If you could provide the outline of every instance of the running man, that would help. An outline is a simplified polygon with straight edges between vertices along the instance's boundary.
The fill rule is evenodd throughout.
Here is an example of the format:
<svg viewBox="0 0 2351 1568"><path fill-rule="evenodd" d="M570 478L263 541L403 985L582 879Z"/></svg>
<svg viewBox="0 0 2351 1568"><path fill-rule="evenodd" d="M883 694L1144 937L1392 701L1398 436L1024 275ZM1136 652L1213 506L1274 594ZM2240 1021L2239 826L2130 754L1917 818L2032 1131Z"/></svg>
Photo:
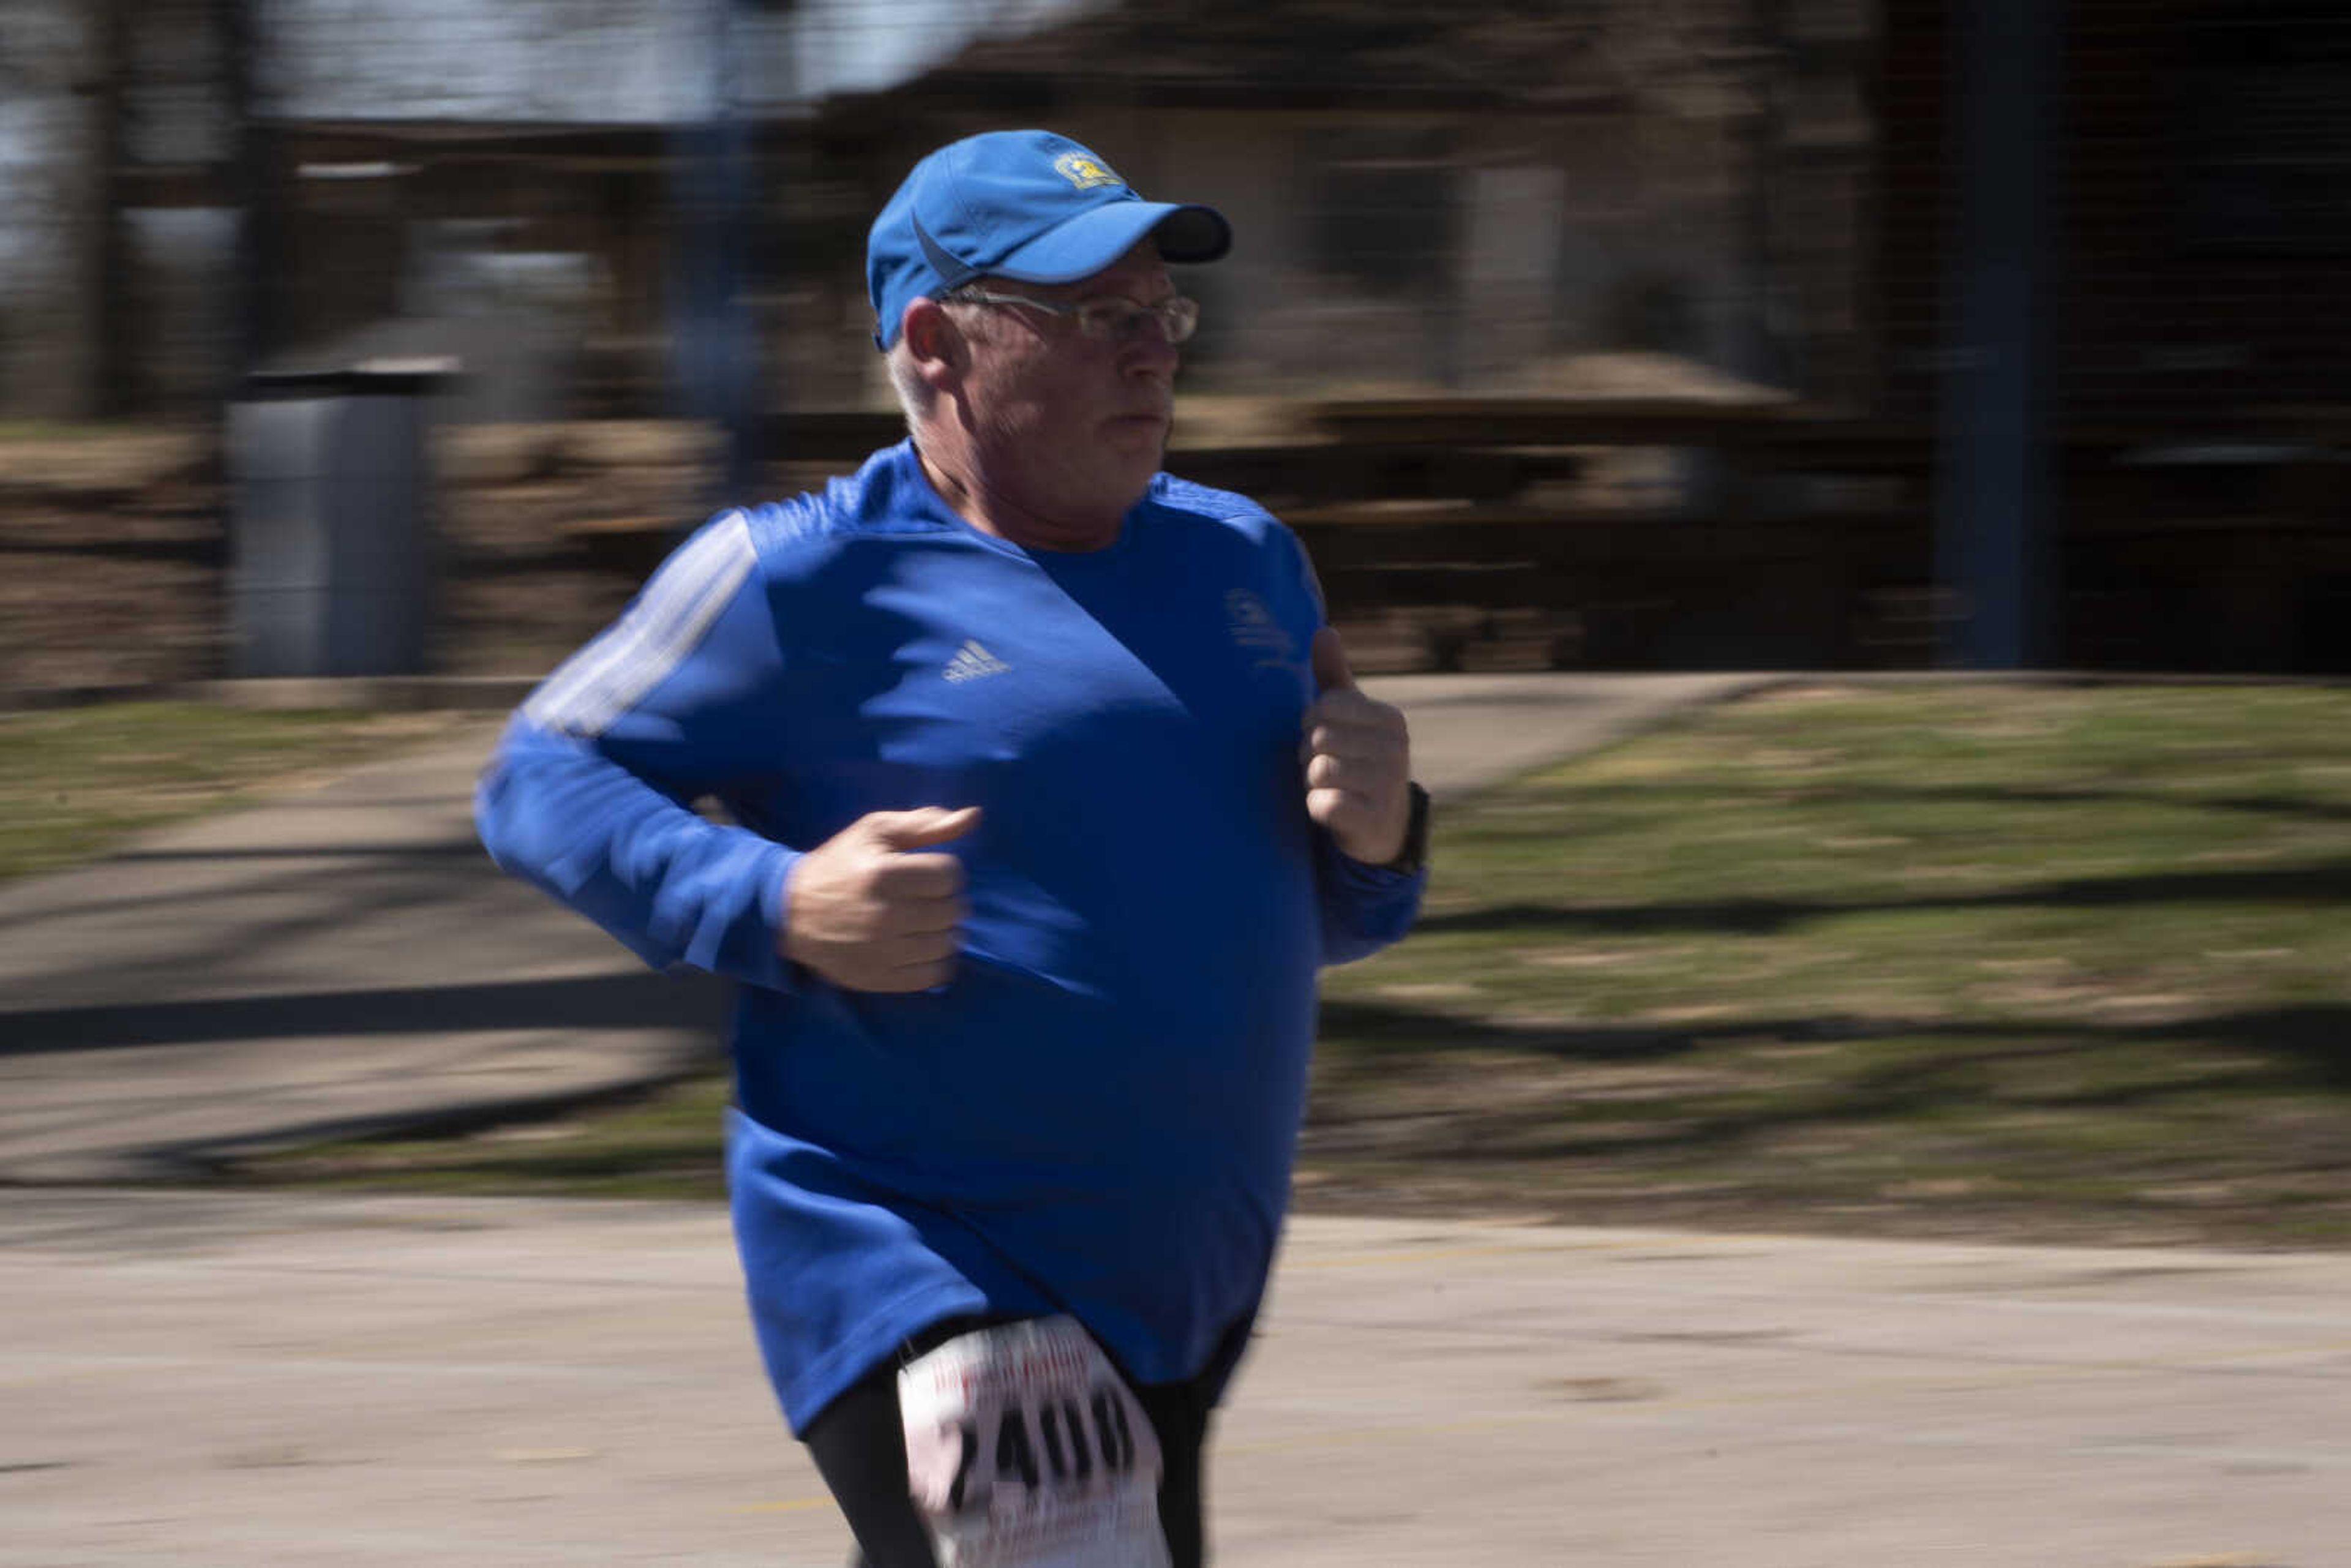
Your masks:
<svg viewBox="0 0 2351 1568"><path fill-rule="evenodd" d="M1180 350L1199 319L1169 268L1223 256L1231 233L1213 208L1146 202L1087 148L1039 131L961 140L919 162L872 227L867 262L876 334L912 434L820 494L722 513L678 549L617 622L559 669L517 714L480 785L476 820L496 862L581 911L655 966L705 968L739 980L727 1155L733 1209L758 1338L772 1384L874 1567L1191 1568L1205 1557L1201 1450L1259 1311L1287 1205L1322 967L1363 956L1405 934L1424 887L1427 797L1412 782L1403 716L1357 690L1298 541L1259 506L1161 473Z"/></svg>

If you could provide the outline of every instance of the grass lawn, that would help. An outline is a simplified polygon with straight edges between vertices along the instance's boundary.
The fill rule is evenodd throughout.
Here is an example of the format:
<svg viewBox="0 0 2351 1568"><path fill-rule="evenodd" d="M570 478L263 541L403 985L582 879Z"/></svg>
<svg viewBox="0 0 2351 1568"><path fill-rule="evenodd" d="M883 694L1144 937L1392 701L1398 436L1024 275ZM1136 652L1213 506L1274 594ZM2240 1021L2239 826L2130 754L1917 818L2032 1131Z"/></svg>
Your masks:
<svg viewBox="0 0 2351 1568"><path fill-rule="evenodd" d="M119 434L120 427L103 422L74 422L44 420L0 419L0 444L41 444L55 442L89 442L104 440Z"/></svg>
<svg viewBox="0 0 2351 1568"><path fill-rule="evenodd" d="M441 713L255 712L193 703L124 703L0 716L0 881L53 870L102 852L131 832L240 803L259 789L288 786L444 732L460 716Z"/></svg>
<svg viewBox="0 0 2351 1568"><path fill-rule="evenodd" d="M1332 974L1300 1176L1301 1203L1319 1209L1503 1211L1574 1222L1628 1221L2039 1239L2343 1245L2351 1228L2351 691L2275 687L1796 689L1693 716L1677 727L1488 793L1440 818L1437 870L1420 931L1399 949ZM614 1112L445 1141L350 1145L261 1162L256 1180L381 1179L496 1190L716 1193L716 1078Z"/></svg>

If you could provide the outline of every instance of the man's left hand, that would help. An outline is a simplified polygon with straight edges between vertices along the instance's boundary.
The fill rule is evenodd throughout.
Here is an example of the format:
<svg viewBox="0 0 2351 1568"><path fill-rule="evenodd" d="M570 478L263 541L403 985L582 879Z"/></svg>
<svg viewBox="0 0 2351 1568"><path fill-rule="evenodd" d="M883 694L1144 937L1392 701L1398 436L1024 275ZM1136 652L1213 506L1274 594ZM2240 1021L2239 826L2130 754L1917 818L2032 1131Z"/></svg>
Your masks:
<svg viewBox="0 0 2351 1568"><path fill-rule="evenodd" d="M1357 688L1337 631L1327 626L1319 631L1311 646L1311 672L1323 695L1304 716L1307 802L1309 817L1330 832L1338 848L1352 859L1369 865L1389 865L1405 852L1411 820L1409 739L1405 721L1400 710L1372 698Z"/></svg>

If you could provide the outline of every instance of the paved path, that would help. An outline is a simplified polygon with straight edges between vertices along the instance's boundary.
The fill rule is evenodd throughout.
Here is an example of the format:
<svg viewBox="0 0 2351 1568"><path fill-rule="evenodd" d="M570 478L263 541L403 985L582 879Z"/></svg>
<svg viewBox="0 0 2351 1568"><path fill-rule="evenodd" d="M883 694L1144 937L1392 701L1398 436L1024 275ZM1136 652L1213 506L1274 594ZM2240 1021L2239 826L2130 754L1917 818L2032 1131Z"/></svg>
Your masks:
<svg viewBox="0 0 2351 1568"><path fill-rule="evenodd" d="M0 1178L54 1182L167 1176L214 1149L250 1140L309 1135L502 1103L565 1096L674 1071L709 1050L717 993L653 976L614 943L495 871L472 837L470 784L496 729L485 724L428 751L366 768L325 788L148 837L111 861L0 890Z"/></svg>
<svg viewBox="0 0 2351 1568"><path fill-rule="evenodd" d="M1601 1568L2328 1568L2351 1559L2351 1258L1960 1247L1403 1221L1304 1219L1290 1234L1264 1332L1219 1427L1211 1476L1215 1533L1226 1568L1526 1563ZM846 1531L773 1410L757 1366L723 1214L712 1206L17 1190L1 1207L0 1568L276 1568L669 1563L839 1566Z"/></svg>
<svg viewBox="0 0 2351 1568"><path fill-rule="evenodd" d="M495 871L475 843L468 814L472 783L496 730L489 719L425 751L366 768L329 786L144 839L108 862L0 890L0 1181L80 1182L171 1176L226 1149L580 1096L670 1077L708 1056L725 1004L720 987L661 978L577 917ZM1613 738L1664 715L1743 688L1753 677L1494 675L1368 681L1412 714L1422 775L1442 797Z"/></svg>

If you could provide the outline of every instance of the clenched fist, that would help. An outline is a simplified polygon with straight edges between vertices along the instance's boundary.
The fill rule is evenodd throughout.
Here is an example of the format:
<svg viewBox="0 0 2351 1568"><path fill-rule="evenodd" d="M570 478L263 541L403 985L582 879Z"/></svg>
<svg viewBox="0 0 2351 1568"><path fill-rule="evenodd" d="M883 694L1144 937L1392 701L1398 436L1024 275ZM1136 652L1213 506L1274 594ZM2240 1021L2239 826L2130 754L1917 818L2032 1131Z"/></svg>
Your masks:
<svg viewBox="0 0 2351 1568"><path fill-rule="evenodd" d="M1317 633L1311 647L1311 671L1323 695L1304 716L1308 815L1330 832L1339 850L1354 860L1371 865L1388 865L1405 852L1411 823L1409 738L1404 716L1396 707L1374 700L1356 687L1337 631L1326 626Z"/></svg>
<svg viewBox="0 0 2351 1568"><path fill-rule="evenodd" d="M970 832L981 815L977 806L956 810L930 807L903 811L876 811L862 817L796 862L788 883L786 928L778 944L784 956L839 987L867 992L914 992L946 982L961 947L960 925L967 918L962 863L952 854L920 852Z"/></svg>

